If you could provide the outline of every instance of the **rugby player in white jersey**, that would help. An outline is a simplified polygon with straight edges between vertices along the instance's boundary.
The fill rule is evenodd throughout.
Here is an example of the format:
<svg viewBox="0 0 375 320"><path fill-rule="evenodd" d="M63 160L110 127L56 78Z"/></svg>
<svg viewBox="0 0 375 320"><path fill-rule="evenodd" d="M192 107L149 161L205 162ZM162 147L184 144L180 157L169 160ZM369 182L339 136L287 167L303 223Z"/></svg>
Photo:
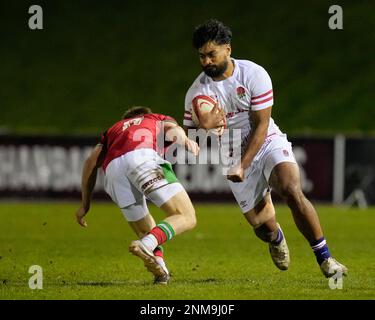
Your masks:
<svg viewBox="0 0 375 320"><path fill-rule="evenodd" d="M242 151L237 160L230 154L225 155L232 165L227 172L230 187L246 219L254 229L256 235L268 244L272 260L279 269L287 271L290 261L289 252L285 237L276 219L270 192L271 188L285 200L291 211L297 227L310 244L321 270L326 277L330 277L337 273L346 275L347 268L335 260L330 253L316 211L301 189L299 168L296 162L290 143L271 117L273 102L273 91L270 77L264 68L249 60L238 60L231 57L231 30L219 21L212 19L197 27L193 34L193 45L198 50L199 58L203 71L195 80L186 94L185 102L184 129L195 128L191 113L193 99L199 95L207 95L217 101L218 105L208 114L200 119L200 126L207 130L219 127L224 123L225 116L228 129L241 128ZM233 141L222 141L222 148L225 143L233 143ZM230 147L221 149L230 150Z"/></svg>

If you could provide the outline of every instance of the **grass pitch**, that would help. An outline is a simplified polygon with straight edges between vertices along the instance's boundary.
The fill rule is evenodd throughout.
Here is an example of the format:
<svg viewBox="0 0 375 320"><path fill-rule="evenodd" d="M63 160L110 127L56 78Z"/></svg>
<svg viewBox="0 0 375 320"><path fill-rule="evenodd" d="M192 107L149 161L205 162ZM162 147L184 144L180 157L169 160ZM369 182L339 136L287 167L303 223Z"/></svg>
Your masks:
<svg viewBox="0 0 375 320"><path fill-rule="evenodd" d="M287 207L277 205L277 215L286 236L291 253L291 266L287 272L279 271L272 263L267 246L255 237L236 205L196 205L198 225L193 231L177 237L165 245L166 261L173 275L171 284L165 287L152 285L152 277L146 270L139 259L128 253L128 245L135 237L118 209L112 204L94 203L87 219L89 226L85 230L75 223L74 212L79 203L38 203L12 204L0 203L0 299L178 299L234 299L239 300L262 299L375 299L375 209L362 210L352 209L348 210L326 206L317 207L331 253L349 268L349 276L343 279L343 289L330 290L328 280L323 277L308 244L297 230ZM31 290L28 285L29 276L28 270L31 265L40 265L43 269L43 290ZM164 216L156 207L150 206L151 211L158 221Z"/></svg>

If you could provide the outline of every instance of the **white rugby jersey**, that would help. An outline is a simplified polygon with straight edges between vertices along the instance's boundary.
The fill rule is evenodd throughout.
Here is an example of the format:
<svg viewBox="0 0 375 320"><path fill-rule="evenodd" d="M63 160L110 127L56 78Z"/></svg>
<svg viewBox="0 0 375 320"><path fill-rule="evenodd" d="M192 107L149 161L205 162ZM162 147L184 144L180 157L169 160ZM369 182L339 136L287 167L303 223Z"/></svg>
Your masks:
<svg viewBox="0 0 375 320"><path fill-rule="evenodd" d="M226 114L228 128L232 129L237 128L241 128L241 134L242 138L246 137L251 129L251 125L249 119L249 111L254 111L267 108L273 106L273 93L271 80L264 68L251 61L232 59L234 66L234 70L232 76L220 81L215 81L203 72L198 76L186 94L184 119L183 124L188 127L196 127L192 120L191 113L193 99L199 95L207 95L218 101L220 105L224 110ZM271 117L269 124L268 135L277 134L282 134L282 133Z"/></svg>

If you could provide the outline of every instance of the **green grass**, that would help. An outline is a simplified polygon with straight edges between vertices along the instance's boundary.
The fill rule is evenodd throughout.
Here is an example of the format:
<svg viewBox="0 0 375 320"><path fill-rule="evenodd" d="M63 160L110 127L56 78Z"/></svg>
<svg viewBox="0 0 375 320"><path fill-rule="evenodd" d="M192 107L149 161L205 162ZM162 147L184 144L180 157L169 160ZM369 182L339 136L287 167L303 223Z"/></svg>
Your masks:
<svg viewBox="0 0 375 320"><path fill-rule="evenodd" d="M89 228L83 229L76 224L73 215L77 203L41 203L9 204L1 203L0 211L0 299L195 299L375 299L375 209L361 210L348 210L325 206L318 206L319 213L332 254L349 267L349 276L344 279L342 290L330 290L327 279L322 276L308 244L298 232L286 206L277 206L278 218L286 235L291 253L291 266L287 272L281 272L273 266L265 244L256 238L235 205L197 205L198 227L190 232L177 237L165 246L168 266L173 274L172 283L168 287L152 286L152 278L138 259L127 252L127 245L135 237L115 205L94 203L88 218ZM29 270L30 265L41 265L44 274L43 290L32 290L28 288ZM150 208L158 220L164 216L156 207Z"/></svg>

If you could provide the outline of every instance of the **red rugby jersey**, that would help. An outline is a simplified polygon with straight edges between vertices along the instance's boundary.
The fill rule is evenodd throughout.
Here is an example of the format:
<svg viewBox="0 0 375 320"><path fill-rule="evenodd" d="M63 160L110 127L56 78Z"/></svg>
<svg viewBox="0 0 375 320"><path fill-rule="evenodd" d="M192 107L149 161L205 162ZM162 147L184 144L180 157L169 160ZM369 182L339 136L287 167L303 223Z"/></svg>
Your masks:
<svg viewBox="0 0 375 320"><path fill-rule="evenodd" d="M157 144L157 138L162 128L160 124L161 121L171 121L177 123L176 120L171 117L160 114L146 114L141 116L137 116L129 119L124 119L116 123L102 134L100 142L106 150L106 153L102 167L104 171L108 164L114 159L121 156L126 153L135 150L135 149L148 148L152 149L158 152L163 152Z"/></svg>

